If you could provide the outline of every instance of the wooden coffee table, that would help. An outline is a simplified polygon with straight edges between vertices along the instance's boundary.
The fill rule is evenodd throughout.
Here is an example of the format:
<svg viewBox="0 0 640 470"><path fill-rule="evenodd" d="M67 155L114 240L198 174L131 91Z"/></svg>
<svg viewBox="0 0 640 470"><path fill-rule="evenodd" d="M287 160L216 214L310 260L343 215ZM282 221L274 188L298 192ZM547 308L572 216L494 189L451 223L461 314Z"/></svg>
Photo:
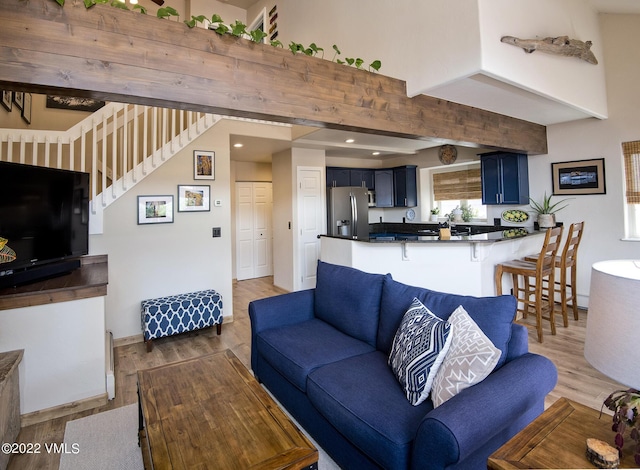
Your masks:
<svg viewBox="0 0 640 470"><path fill-rule="evenodd" d="M138 371L138 386L140 418L140 439L145 467L160 469L205 468L225 469L229 468L264 469L317 469L318 451L276 404L233 353L227 350L221 352L145 370Z"/></svg>
<svg viewBox="0 0 640 470"><path fill-rule="evenodd" d="M606 413L599 418L601 412L562 397L557 401L524 429L489 457L488 468L492 470L521 469L584 469L595 468L586 457L586 438L598 438L612 445L614 434L611 429L612 417ZM624 449L624 458L620 463L620 468L636 468L633 455L633 442L630 438L624 440L630 445Z"/></svg>

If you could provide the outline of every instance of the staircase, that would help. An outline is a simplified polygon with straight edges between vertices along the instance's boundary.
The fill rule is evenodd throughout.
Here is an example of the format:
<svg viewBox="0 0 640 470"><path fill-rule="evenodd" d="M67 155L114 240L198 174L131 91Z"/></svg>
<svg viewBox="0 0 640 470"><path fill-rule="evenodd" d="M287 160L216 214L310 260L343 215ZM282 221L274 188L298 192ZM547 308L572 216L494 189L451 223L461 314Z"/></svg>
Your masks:
<svg viewBox="0 0 640 470"><path fill-rule="evenodd" d="M52 131L17 129L0 129L0 161L4 161L78 171L90 173L90 209L89 232L93 234L103 233L103 210L223 118L217 115L196 112L119 103L110 103L66 131Z"/></svg>

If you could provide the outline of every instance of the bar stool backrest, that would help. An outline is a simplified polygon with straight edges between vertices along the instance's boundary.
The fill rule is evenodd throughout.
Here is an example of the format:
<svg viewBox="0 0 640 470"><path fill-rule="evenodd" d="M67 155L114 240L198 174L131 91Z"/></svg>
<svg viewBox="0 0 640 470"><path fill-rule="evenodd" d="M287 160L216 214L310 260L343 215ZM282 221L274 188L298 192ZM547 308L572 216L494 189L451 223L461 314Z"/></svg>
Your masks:
<svg viewBox="0 0 640 470"><path fill-rule="evenodd" d="M536 262L536 270L538 278L541 279L544 274L555 269L555 262L561 239L562 239L563 227L555 227L547 229L547 230L541 251Z"/></svg>
<svg viewBox="0 0 640 470"><path fill-rule="evenodd" d="M562 268L571 267L575 262L576 264L578 248L582 237L584 226L584 222L580 222L571 224L568 232L566 241L561 256Z"/></svg>

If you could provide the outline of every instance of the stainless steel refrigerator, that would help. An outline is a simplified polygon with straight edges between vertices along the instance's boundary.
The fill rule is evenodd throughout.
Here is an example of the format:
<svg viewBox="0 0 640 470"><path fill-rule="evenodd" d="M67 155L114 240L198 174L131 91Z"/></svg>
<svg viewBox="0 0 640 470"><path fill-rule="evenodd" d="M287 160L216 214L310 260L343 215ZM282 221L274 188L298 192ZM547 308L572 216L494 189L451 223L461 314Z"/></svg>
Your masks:
<svg viewBox="0 0 640 470"><path fill-rule="evenodd" d="M328 235L357 239L368 239L369 230L368 213L368 202L367 189L363 187L331 187L327 189L328 219Z"/></svg>

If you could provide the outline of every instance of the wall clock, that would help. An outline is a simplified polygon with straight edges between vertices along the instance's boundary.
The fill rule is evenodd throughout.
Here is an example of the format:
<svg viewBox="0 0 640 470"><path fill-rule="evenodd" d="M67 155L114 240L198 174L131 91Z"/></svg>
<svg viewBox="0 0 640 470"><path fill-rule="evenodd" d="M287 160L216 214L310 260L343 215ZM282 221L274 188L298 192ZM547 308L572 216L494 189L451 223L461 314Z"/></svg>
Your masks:
<svg viewBox="0 0 640 470"><path fill-rule="evenodd" d="M457 158L457 148L452 145L442 145L439 150L439 159L443 164L447 165L451 164L455 162Z"/></svg>

